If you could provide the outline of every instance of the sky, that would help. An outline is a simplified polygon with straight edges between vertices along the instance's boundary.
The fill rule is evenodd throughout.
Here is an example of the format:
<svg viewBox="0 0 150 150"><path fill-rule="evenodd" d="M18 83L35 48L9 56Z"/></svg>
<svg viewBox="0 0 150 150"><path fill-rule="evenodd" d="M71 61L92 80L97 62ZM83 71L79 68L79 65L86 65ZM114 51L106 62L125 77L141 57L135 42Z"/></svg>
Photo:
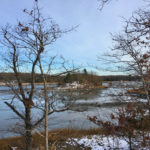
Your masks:
<svg viewBox="0 0 150 150"><path fill-rule="evenodd" d="M99 9L99 4L98 0L39 0L39 5L42 10L42 13L46 16L50 16L59 25L61 29L68 29L74 26L79 25L76 29L64 35L59 39L52 45L51 44L49 53L53 55L54 54L61 55L68 60L73 61L75 65L81 65L87 68L92 68L88 66L97 66L101 69L102 63L97 60L97 56L103 55L107 51L111 49L112 43L110 33L115 33L120 32L124 24L123 17L128 18L132 15L133 11L146 5L142 0L114 0L101 11ZM8 23L15 24L19 20L23 20L22 10L26 8L28 9L32 8L33 4L33 0L0 0L0 25L4 25ZM104 75L109 72L100 71L99 74Z"/></svg>

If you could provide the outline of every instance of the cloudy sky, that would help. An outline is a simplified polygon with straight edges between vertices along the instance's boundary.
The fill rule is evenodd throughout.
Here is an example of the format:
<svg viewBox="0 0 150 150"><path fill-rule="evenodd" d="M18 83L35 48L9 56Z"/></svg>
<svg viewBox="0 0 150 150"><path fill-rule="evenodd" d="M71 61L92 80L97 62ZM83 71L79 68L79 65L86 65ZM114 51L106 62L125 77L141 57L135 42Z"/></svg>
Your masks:
<svg viewBox="0 0 150 150"><path fill-rule="evenodd" d="M63 55L67 59L73 61L77 65L81 64L86 66L88 64L101 67L101 63L97 61L97 56L102 54L110 49L112 42L110 37L110 33L115 33L121 30L123 25L123 21L122 17L129 18L132 14L133 11L146 5L142 0L115 0L105 7L101 13L98 8L99 4L97 0L39 0L39 4L42 9L43 14L52 17L55 21L55 22L59 24L61 29L67 29L77 25L80 26L75 30L65 35L59 39L50 47L51 53L55 53L59 55ZM22 11L25 8L31 9L33 5L33 0L0 0L0 24L5 25L6 23L15 24L17 20L23 20ZM100 73L103 74L103 72Z"/></svg>

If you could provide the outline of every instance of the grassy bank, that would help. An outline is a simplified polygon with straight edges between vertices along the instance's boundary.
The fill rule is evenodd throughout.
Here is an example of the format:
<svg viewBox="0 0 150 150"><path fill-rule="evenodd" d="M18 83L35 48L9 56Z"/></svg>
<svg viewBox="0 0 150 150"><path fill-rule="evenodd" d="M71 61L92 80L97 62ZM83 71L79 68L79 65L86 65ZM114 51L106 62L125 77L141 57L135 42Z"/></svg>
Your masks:
<svg viewBox="0 0 150 150"><path fill-rule="evenodd" d="M71 149L81 149L78 147L71 147L70 145L66 145L66 140L70 138L83 138L81 137L86 136L102 134L102 131L100 129L96 129L94 128L92 129L85 130L73 129L62 129L49 131L49 139L50 147L53 147L54 145L61 146L59 147L63 150L63 148L64 146L68 148L68 150ZM19 136L21 137L13 137L4 139L0 139L0 150L10 150L11 145L12 146L17 147L20 147L16 150L21 150L25 145L25 140L23 136ZM33 135L33 143L32 145L33 149L40 148L43 150L44 141L42 136L38 133L37 133Z"/></svg>

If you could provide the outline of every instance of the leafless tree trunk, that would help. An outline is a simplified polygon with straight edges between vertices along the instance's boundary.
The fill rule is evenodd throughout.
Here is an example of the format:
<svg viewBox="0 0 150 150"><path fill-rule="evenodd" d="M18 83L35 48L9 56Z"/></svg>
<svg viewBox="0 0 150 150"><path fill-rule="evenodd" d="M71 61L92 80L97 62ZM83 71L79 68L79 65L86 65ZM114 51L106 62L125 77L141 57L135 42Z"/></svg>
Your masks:
<svg viewBox="0 0 150 150"><path fill-rule="evenodd" d="M44 90L43 88L44 94L45 107L44 111L45 109L45 125L44 123L45 129L45 150L48 150L48 115L49 111L48 102L49 100L48 99L47 84L45 76L43 70L42 65L40 59L39 61L40 69L43 80L43 82Z"/></svg>
<svg viewBox="0 0 150 150"><path fill-rule="evenodd" d="M67 110L72 107L71 100L72 102L72 97L70 97L66 100L70 100L70 103L63 107L58 109L58 108L55 107L54 104L53 104L55 100L54 100L56 95L54 94L51 95L53 96L49 96L48 86L47 79L48 75L49 77L49 72L51 72L51 69L54 64L55 66L55 64L54 60L55 62L56 57L55 56L51 58L51 60L48 65L48 70L47 68L46 73L43 68L41 59L39 59L39 66L42 78L43 82L42 80L43 86L43 98L45 103L44 104L44 112L45 116L44 121L44 129L45 135L44 133L45 143L45 150L48 150L49 146L47 145L49 145L48 140L48 116L53 113L56 112L62 112ZM50 77L57 77L67 73L70 72L70 73L76 71L74 70L78 70L78 68L69 68L69 71L65 65L64 58L63 61L59 63L61 64L59 65L63 66L60 68L64 68L64 72L63 70L62 72L57 74L54 74ZM61 97L62 99L64 98L62 97Z"/></svg>

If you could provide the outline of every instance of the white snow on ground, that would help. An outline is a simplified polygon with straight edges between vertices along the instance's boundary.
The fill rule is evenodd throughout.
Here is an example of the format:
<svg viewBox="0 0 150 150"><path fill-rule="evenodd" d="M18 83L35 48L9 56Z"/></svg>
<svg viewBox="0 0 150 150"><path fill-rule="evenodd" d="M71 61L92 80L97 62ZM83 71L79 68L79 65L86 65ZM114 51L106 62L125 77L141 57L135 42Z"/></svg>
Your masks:
<svg viewBox="0 0 150 150"><path fill-rule="evenodd" d="M66 90L73 89L84 88L84 85L80 84L79 83L75 81L76 82L70 83L65 84L65 86L55 88L58 90Z"/></svg>
<svg viewBox="0 0 150 150"><path fill-rule="evenodd" d="M108 150L116 148L120 150L129 150L128 145L128 143L123 139L110 137L106 137L95 135L91 136L88 136L87 138L87 136L80 139L75 138L69 139L68 139L67 143L70 144L75 145L77 143L80 145L84 145L86 147L90 147L91 149L92 150Z"/></svg>

